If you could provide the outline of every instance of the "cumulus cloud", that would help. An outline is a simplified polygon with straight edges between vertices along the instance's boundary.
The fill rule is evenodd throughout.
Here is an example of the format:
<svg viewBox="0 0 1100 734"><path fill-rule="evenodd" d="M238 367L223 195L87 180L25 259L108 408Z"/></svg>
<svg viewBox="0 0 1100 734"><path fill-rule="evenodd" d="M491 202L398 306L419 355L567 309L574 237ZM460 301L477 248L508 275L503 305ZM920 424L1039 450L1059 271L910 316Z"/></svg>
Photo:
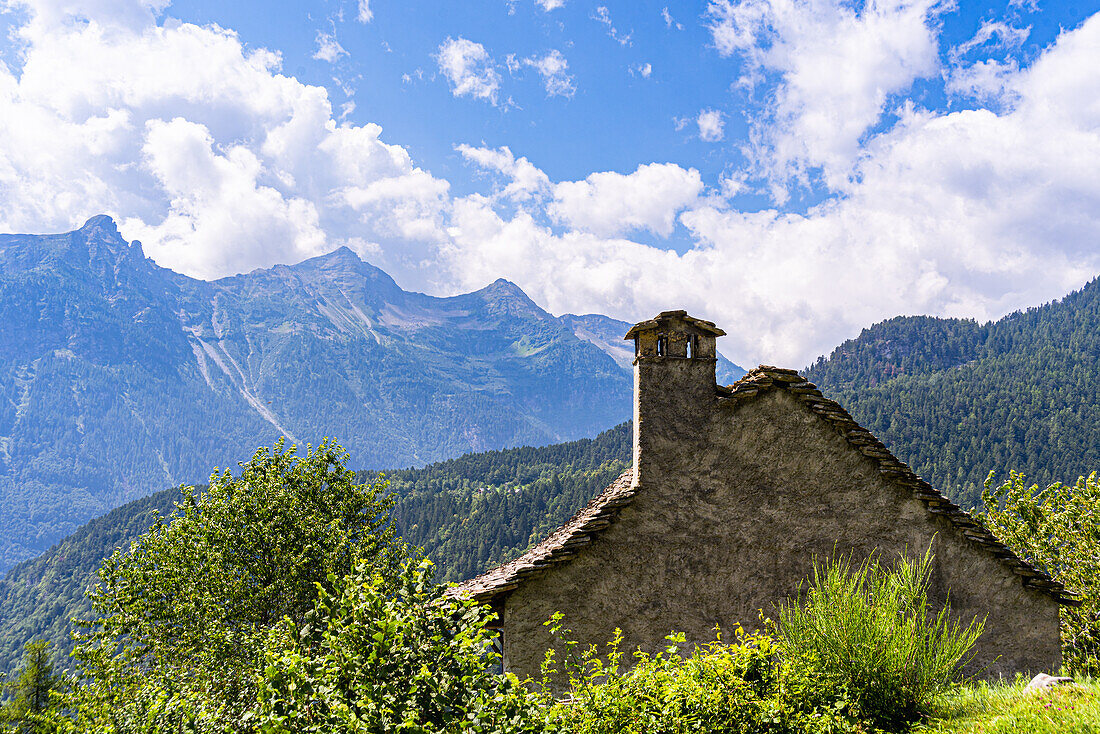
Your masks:
<svg viewBox="0 0 1100 734"><path fill-rule="evenodd" d="M650 77L652 73L652 64L648 62L639 64L630 68L630 72L632 75L636 75L646 79Z"/></svg>
<svg viewBox="0 0 1100 734"><path fill-rule="evenodd" d="M662 236L671 235L677 213L696 202L703 189L701 177L696 169L684 169L673 163L641 165L631 174L601 172L590 174L585 180L557 183L553 190L553 200L547 209L554 219L571 227L605 237L613 237L635 230L646 230Z"/></svg>
<svg viewBox="0 0 1100 734"><path fill-rule="evenodd" d="M702 140L708 142L716 142L722 140L724 133L724 123L721 112L713 109L701 110L696 120L699 131L699 135Z"/></svg>
<svg viewBox="0 0 1100 734"><path fill-rule="evenodd" d="M1100 253L1094 245L1100 228L1100 105L1100 15L1068 32L1029 67L1007 75L1005 83L1016 102L1004 110L977 109L943 113L904 109L897 124L866 143L845 196L828 199L804 213L735 211L704 197L675 214L695 244L681 253L624 239L622 226L589 226L584 217L595 217L605 204L596 202L601 173L583 181L556 185L553 203L569 230L557 233L529 213L502 217L485 197L468 197L455 202L448 253L459 281L471 285L503 274L555 311L599 310L628 320L679 306L729 327L722 349L743 363L767 361L798 367L873 322L899 314L924 313L987 319L1059 296L1100 273ZM561 215L562 207L585 203L573 220ZM641 220L639 210L614 214L616 221ZM667 218L636 227L664 232ZM609 180L622 190L624 177L612 173ZM630 197L607 195L608 200L630 201Z"/></svg>
<svg viewBox="0 0 1100 734"><path fill-rule="evenodd" d="M183 23L156 25L152 8L142 5L123 13L124 24L111 14L90 19L52 7L34 13L21 33L26 45L22 69L0 67L0 71L0 231L63 231L100 212L116 215L125 236L140 239L159 264L200 277L216 277L282 262L294 262L347 242L361 242L364 253L400 239L402 246L386 248L378 261L396 272L416 270L426 251L446 235L442 221L446 184L416 168L404 148L383 143L378 125L351 126L337 123L326 91L281 74L279 56L263 49L247 50L232 31Z"/></svg>
<svg viewBox="0 0 1100 734"><path fill-rule="evenodd" d="M465 159L484 170L499 174L507 180L507 184L498 192L499 196L513 200L526 200L546 194L550 191L550 181L548 176L524 157L517 159L507 146L493 149L462 144L455 148Z"/></svg>
<svg viewBox="0 0 1100 734"><path fill-rule="evenodd" d="M500 76L492 59L482 44L461 37L457 39L449 38L439 47L436 58L439 68L450 84L454 96L470 96L496 104L500 83Z"/></svg>
<svg viewBox="0 0 1100 734"><path fill-rule="evenodd" d="M711 192L697 170L673 163L646 163L630 173L597 172L574 181L556 181L510 147L457 145L457 153L489 179L484 192L457 197L445 181L416 166L405 149L385 140L378 124L340 124L325 90L286 76L277 53L246 47L231 30L156 21L161 5L135 2L102 19L77 2L45 4L19 32L26 48L21 67L0 69L0 231L63 231L100 212L116 215L127 238L140 238L158 263L202 278L303 259L347 242L410 288L449 294L508 277L554 312L598 311L630 321L680 306L727 327L724 351L742 364L765 361L799 367L876 320L907 312L988 318L1061 295L1100 272L1100 179L1100 15L1066 32L1025 67L1005 61L972 86L990 96L991 107L942 112L895 105L896 119L884 130L874 124L886 104L868 92L871 78L894 90L925 68L921 39L939 10L927 3L869 6L860 12L792 1L782 7L742 1L736 8L765 12L765 21L731 22L728 52L746 57L768 91L768 118L809 134L802 148L760 126L761 146L779 146L771 164L791 155L792 167L833 166L841 192L802 212L736 211L724 199L756 184L753 168L725 171ZM857 69L815 98L811 58L839 63L864 58L887 69ZM847 108L864 123L851 151L845 129L814 138L816 116ZM833 32L834 51L810 41L806 18ZM964 75L948 78L949 94L962 94ZM910 40L879 37L894 27L910 31ZM716 46L723 15L710 15ZM737 41L736 30L750 29L754 40ZM971 54L959 69L980 68ZM640 242L642 235L676 241Z"/></svg>
<svg viewBox="0 0 1100 734"><path fill-rule="evenodd" d="M360 23L369 23L373 18L373 13L370 7L370 0L358 0L358 7L357 18Z"/></svg>
<svg viewBox="0 0 1100 734"><path fill-rule="evenodd" d="M546 12L548 12L564 6L566 0L535 0L536 4Z"/></svg>
<svg viewBox="0 0 1100 734"><path fill-rule="evenodd" d="M951 6L950 0L893 0L855 5L837 0L710 0L707 13L714 43L721 54L741 56L748 70L739 82L746 87L768 86L768 112L754 121L753 142L749 149L758 173L771 181L775 198L783 200L789 182L809 186L811 174L819 169L825 186L836 192L845 189L860 154L861 137L880 120L891 95L908 89L916 79L933 75L939 69L936 18Z"/></svg>
<svg viewBox="0 0 1100 734"><path fill-rule="evenodd" d="M550 51L541 57L531 57L524 62L535 68L538 73L542 77L547 96L553 96L572 97L576 90L573 76L568 73L568 62L557 49Z"/></svg>

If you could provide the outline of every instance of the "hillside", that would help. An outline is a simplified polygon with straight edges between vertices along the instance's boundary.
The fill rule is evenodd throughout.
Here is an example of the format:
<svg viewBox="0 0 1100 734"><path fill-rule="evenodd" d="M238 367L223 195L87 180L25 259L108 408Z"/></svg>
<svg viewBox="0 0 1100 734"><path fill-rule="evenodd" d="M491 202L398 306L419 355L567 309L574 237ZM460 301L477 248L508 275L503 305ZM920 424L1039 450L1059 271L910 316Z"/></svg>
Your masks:
<svg viewBox="0 0 1100 734"><path fill-rule="evenodd" d="M599 315L555 317L536 305L515 285L501 279L474 293L442 298L404 291L384 272L362 261L347 248L291 266L284 265L210 282L191 279L155 265L136 243L126 243L109 217L95 217L79 230L61 235L0 235L0 461L0 570L41 552L91 518L167 486L205 481L213 466L230 466L281 435L304 442L335 436L361 467L417 466L470 452L524 445L543 445L590 436L629 417L631 378L621 339L630 325ZM724 360L719 368L734 379L744 371Z"/></svg>
<svg viewBox="0 0 1100 734"><path fill-rule="evenodd" d="M462 580L514 555L566 520L628 466L631 441L630 423L624 423L594 438L537 448L527 447L473 454L415 469L386 472L396 503L393 513L396 528L407 541L420 548L437 564L437 577L442 580ZM65 652L69 649L69 620L89 613L83 591L91 584L102 559L118 548L125 548L150 525L154 510L165 516L171 512L180 492L170 489L128 503L88 523L38 557L18 564L0 581L0 671L11 671L18 663L24 641L46 637ZM373 481L377 474L364 472L361 481Z"/></svg>
<svg viewBox="0 0 1100 734"><path fill-rule="evenodd" d="M966 506L975 504L989 470L1004 478L1010 470L1021 470L1034 482L1071 481L1100 467L1100 281L1094 281L1065 298L982 326L974 321L903 316L871 326L807 369L806 376L848 409L851 414L927 480Z"/></svg>

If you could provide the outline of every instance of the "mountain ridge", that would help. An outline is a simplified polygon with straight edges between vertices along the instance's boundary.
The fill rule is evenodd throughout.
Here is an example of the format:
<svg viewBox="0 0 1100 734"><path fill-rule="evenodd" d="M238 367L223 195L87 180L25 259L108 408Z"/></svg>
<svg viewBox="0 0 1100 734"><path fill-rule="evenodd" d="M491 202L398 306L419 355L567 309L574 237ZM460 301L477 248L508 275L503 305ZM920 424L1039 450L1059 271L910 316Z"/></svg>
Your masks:
<svg viewBox="0 0 1100 734"><path fill-rule="evenodd" d="M470 293L441 297L402 290L393 278L346 247L291 265L278 265L211 281L196 280L156 265L136 242L125 242L112 218L100 215L73 232L51 235L0 235L0 362L0 568L41 552L85 521L126 501L175 484L205 481L212 467L230 465L283 435L295 443L337 437L364 468L420 465L470 452L528 444L544 445L593 435L629 417L631 377L606 346L578 337L568 321L544 311L515 284L501 279ZM592 322L621 338L630 324L595 315Z"/></svg>

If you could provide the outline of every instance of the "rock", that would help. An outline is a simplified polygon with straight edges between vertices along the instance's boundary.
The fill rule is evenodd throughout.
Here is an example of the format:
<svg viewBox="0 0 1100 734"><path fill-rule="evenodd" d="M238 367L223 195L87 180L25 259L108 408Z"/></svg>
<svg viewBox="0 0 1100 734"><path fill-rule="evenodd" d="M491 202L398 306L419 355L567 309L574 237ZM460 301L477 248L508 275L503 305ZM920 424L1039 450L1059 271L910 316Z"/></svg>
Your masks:
<svg viewBox="0 0 1100 734"><path fill-rule="evenodd" d="M1024 689L1024 693L1046 693L1052 690L1055 686L1071 684L1075 681L1070 677L1052 676L1044 673L1040 673L1034 677Z"/></svg>

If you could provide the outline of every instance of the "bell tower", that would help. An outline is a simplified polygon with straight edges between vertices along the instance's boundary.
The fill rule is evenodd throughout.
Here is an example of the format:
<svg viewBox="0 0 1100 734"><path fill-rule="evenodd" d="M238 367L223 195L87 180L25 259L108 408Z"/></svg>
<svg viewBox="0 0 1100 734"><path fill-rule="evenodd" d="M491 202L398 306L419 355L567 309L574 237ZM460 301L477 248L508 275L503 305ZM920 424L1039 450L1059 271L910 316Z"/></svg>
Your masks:
<svg viewBox="0 0 1100 734"><path fill-rule="evenodd" d="M716 355L716 338L726 333L711 322L691 317L683 310L663 312L652 319L635 324L624 337L635 342L634 378L633 451L634 485L655 481L666 471L676 471L694 444L704 437L711 414L717 404L715 377Z"/></svg>

